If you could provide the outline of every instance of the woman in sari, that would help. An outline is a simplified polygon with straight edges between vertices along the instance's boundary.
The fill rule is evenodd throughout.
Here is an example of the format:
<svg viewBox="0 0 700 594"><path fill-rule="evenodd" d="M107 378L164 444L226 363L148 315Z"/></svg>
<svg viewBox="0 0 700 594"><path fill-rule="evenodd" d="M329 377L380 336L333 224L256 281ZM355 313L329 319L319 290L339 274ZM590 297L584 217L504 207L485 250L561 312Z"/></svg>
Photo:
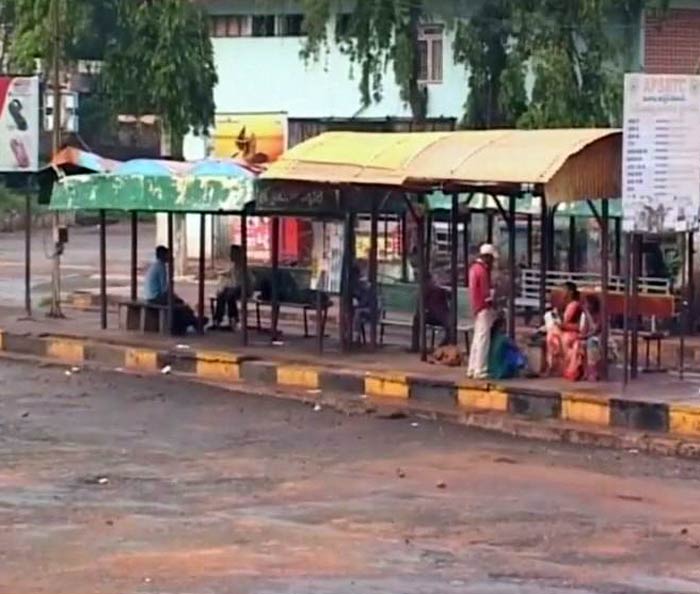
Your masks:
<svg viewBox="0 0 700 594"><path fill-rule="evenodd" d="M549 325L546 336L547 362L549 376L561 376L572 381L577 381L583 378L585 367L585 346L581 341L581 320L584 311L581 302L579 292L574 282L567 282L564 286L565 290L564 303L562 316Z"/></svg>

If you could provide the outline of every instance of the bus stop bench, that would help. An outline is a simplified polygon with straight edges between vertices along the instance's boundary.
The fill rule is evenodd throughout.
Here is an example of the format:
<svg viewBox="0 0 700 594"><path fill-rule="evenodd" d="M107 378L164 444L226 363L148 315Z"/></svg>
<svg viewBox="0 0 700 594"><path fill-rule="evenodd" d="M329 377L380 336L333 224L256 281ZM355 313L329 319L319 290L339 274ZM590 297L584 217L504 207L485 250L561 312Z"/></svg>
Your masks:
<svg viewBox="0 0 700 594"><path fill-rule="evenodd" d="M639 331L637 336L644 341L645 357L645 363L642 372L647 373L662 373L668 371L662 365L661 357L662 353L662 345L663 341L669 338L669 333L652 330L650 331ZM653 342L656 346L656 357L655 364L652 368L651 359L650 347ZM611 335L618 339L624 337L624 331L621 329L615 329L611 331ZM630 329L630 339L632 335L632 331Z"/></svg>
<svg viewBox="0 0 700 594"><path fill-rule="evenodd" d="M304 338L310 338L308 319L309 312L316 312L317 305L314 303L282 302L278 303L280 311L284 308L303 312ZM262 331L261 314L261 307L267 307L272 308L273 302L261 299L257 294L252 300L255 306L257 331ZM328 314L328 310L332 305L332 301L327 300L322 305L321 334L324 335Z"/></svg>
<svg viewBox="0 0 700 594"><path fill-rule="evenodd" d="M385 312L379 321L380 327L380 345L384 344L385 329L388 327L395 327L412 329L413 325L413 318L388 317ZM469 354L470 346L470 335L473 331L474 327L473 323L459 323L457 327L458 334L463 334L465 345L465 351ZM442 330L441 326L426 324L426 327L431 337L430 343L431 349L435 349L436 337L437 333Z"/></svg>
<svg viewBox="0 0 700 594"><path fill-rule="evenodd" d="M119 328L129 331L156 332L165 333L168 325L168 309L167 305L160 305L154 304L141 300L118 301L118 310ZM123 317L122 313L125 309L125 316Z"/></svg>

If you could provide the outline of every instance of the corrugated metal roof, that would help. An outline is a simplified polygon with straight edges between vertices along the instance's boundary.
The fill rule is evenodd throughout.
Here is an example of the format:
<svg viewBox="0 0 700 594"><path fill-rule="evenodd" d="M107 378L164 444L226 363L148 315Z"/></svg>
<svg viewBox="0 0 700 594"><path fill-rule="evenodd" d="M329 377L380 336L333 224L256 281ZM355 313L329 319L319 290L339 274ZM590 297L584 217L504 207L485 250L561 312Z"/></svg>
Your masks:
<svg viewBox="0 0 700 594"><path fill-rule="evenodd" d="M346 184L396 186L418 190L443 189L449 191L479 189L486 192L503 193L518 192L522 184L532 184L545 191L548 203L588 199L620 197L621 187L621 132L613 129L550 129L546 130L503 130L413 133L372 133L338 132L326 133L298 145L286 153L261 176L263 180L342 185Z"/></svg>

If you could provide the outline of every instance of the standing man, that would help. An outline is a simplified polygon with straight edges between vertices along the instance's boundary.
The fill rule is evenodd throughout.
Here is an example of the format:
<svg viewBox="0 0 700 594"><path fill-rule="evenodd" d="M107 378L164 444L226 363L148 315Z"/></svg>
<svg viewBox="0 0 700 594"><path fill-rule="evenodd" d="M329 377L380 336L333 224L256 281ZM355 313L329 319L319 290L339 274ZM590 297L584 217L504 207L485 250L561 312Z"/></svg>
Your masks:
<svg viewBox="0 0 700 594"><path fill-rule="evenodd" d="M480 247L479 256L469 269L469 284L472 312L474 320L474 334L471 346L467 376L473 379L486 379L488 375L488 358L492 325L494 320L493 297L491 274L494 262L497 257L497 250L493 245L487 243Z"/></svg>

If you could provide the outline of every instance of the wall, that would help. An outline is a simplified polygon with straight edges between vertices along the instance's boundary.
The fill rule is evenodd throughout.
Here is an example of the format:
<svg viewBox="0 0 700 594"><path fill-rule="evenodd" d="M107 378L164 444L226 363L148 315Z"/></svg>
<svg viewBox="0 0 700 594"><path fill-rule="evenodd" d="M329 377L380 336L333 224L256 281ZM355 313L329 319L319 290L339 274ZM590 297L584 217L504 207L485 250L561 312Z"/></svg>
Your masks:
<svg viewBox="0 0 700 594"><path fill-rule="evenodd" d="M650 15L646 16L644 31L645 45L644 52L645 72L656 74L695 74L700 73L700 2L696 2L693 7L691 3L672 8L669 13L660 18Z"/></svg>
<svg viewBox="0 0 700 594"><path fill-rule="evenodd" d="M319 63L305 64L299 55L304 39L293 37L241 37L237 38L212 38L220 82L214 94L218 113L258 111L269 112L286 111L290 118L408 117L411 111L401 101L391 66L386 72L383 101L362 110L355 68L335 45L321 54ZM467 76L463 66L454 64L452 58L453 32L446 28L444 41L443 84L429 85L429 117L461 117L466 96ZM294 11L294 3L267 2L265 7L256 4L256 12L261 13L269 10L277 12ZM226 12L223 1L210 6L211 13ZM229 11L243 14L250 3L242 2Z"/></svg>

